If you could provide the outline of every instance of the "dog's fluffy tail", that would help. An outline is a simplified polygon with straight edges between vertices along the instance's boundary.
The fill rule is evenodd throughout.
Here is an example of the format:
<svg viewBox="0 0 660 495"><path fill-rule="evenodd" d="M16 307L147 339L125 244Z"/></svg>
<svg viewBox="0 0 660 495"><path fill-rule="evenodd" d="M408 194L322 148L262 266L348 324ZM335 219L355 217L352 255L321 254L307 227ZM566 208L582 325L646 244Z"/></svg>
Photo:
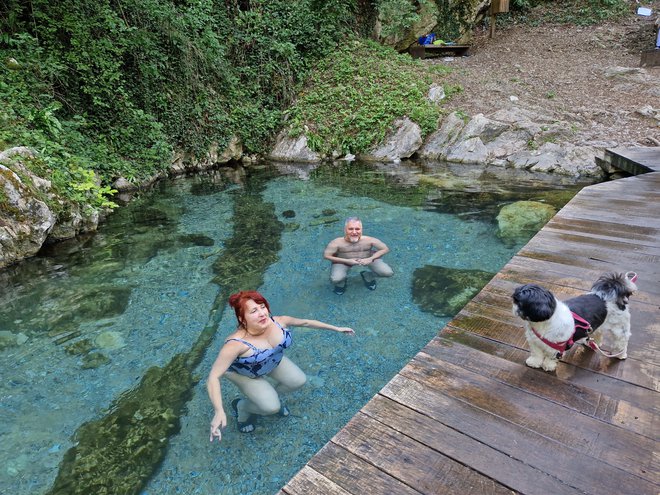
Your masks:
<svg viewBox="0 0 660 495"><path fill-rule="evenodd" d="M635 284L636 276L629 276L629 274L619 273L606 273L600 277L591 287L591 292L606 302L615 302L620 308L625 307L628 303L629 297L638 289Z"/></svg>

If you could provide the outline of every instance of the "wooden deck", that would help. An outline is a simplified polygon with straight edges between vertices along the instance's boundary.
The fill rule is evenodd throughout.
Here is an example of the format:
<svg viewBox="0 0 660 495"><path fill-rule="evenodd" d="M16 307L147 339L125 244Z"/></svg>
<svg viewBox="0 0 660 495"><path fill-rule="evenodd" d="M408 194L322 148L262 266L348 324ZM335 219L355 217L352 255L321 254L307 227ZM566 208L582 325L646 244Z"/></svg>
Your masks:
<svg viewBox="0 0 660 495"><path fill-rule="evenodd" d="M659 414L660 251L660 149L645 167L656 172L586 187L544 227L458 315L324 446L279 493L288 495L337 494L576 494L657 495L660 491ZM523 362L529 354L520 321L512 315L510 297L516 285L533 282L550 288L562 299L585 292L600 274L607 271L634 271L639 274L638 291L631 300L632 332L627 361L604 358L584 349L575 349L565 357L554 374L526 367Z"/></svg>

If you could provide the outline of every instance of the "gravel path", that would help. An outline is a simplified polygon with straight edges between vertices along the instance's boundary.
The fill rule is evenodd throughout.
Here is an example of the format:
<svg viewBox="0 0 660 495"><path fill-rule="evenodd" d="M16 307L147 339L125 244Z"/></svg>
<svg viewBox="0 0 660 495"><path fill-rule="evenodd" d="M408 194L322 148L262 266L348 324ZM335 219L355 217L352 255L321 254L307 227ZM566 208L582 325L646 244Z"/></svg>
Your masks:
<svg viewBox="0 0 660 495"><path fill-rule="evenodd" d="M588 27L557 25L532 26L498 23L494 38L490 38L485 26L475 31L470 56L451 59L427 59L429 63L443 63L455 68L446 82L460 85L464 90L445 105L450 110L460 110L471 116L479 113L488 114L496 110L513 106L523 107L568 123L573 131L567 139L574 144L609 147L620 146L660 146L660 67L640 68L641 51L653 49L655 40L653 22L660 11L660 1L644 3L653 7L654 17L642 17L632 13L624 19Z"/></svg>

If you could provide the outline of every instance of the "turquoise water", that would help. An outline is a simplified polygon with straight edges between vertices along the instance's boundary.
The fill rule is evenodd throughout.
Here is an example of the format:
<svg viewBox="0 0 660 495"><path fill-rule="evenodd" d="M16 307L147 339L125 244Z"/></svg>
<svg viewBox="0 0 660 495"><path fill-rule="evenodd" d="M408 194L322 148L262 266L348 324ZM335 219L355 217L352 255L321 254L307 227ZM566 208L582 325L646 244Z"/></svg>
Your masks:
<svg viewBox="0 0 660 495"><path fill-rule="evenodd" d="M151 367L165 368L175 356L190 353L209 327L215 332L192 370L194 381L180 410L175 409L177 425L160 441L161 455L151 461L130 493L155 494L274 494L449 320L421 310L411 297L414 269L429 265L497 272L523 245L505 246L496 236L494 219L500 206L516 199L532 199L552 190L576 191L580 186L551 182L528 174L500 171L476 177L469 169L450 170L443 166L426 164L405 168L279 166L262 168L258 188L244 174L229 170L210 175L164 183L113 214L96 234L53 246L39 256L0 273L3 297L0 319L4 339L0 351L0 414L0 492L18 494L67 493L51 487L66 469L63 459L80 440L79 427L115 412L128 392L137 386ZM213 263L236 243L237 226L251 224L250 207L236 210L249 188L282 225L279 253L261 275L263 282L257 289L268 298L273 313L312 318L356 329L354 338L321 330L294 329L294 345L286 353L309 375L306 387L284 398L292 416L260 419L253 435L238 434L232 417L220 443L209 444L208 426L212 413L205 386L206 375L225 337L235 326L234 312L226 310L223 281L217 279ZM352 270L345 295L335 296L328 280L329 264L321 258L324 246L342 233L344 217L361 216L365 233L383 239L392 250L384 259L395 269L394 278L380 279L376 291L366 290L356 270ZM252 267L257 246L248 246L234 262L238 271ZM223 379L223 395L226 406L237 393L232 384ZM136 425L142 413L134 412ZM132 420L123 425L130 432Z"/></svg>

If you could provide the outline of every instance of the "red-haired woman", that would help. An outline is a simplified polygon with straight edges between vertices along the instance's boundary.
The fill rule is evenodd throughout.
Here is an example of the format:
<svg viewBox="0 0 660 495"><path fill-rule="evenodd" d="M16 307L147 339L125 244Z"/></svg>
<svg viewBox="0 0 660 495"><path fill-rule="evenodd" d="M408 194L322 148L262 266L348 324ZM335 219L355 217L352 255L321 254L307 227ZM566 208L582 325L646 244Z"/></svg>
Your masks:
<svg viewBox="0 0 660 495"><path fill-rule="evenodd" d="M299 367L284 355L284 350L291 345L292 338L288 327L296 326L330 330L350 334L355 332L349 327L339 327L316 320L302 319L289 316L271 316L268 301L257 291L242 291L232 295L229 299L229 304L235 311L238 324L238 329L227 338L212 367L207 382L207 389L215 411L210 428L210 441L216 436L221 441L221 429L226 426L227 420L222 401L220 378L224 375L242 391L246 398L232 401L232 411L237 420L239 431L246 433L252 432L255 427L256 415L289 414L288 409L280 402L279 393L293 391L303 386L306 381L306 377ZM265 378L266 375L277 383L275 387Z"/></svg>

